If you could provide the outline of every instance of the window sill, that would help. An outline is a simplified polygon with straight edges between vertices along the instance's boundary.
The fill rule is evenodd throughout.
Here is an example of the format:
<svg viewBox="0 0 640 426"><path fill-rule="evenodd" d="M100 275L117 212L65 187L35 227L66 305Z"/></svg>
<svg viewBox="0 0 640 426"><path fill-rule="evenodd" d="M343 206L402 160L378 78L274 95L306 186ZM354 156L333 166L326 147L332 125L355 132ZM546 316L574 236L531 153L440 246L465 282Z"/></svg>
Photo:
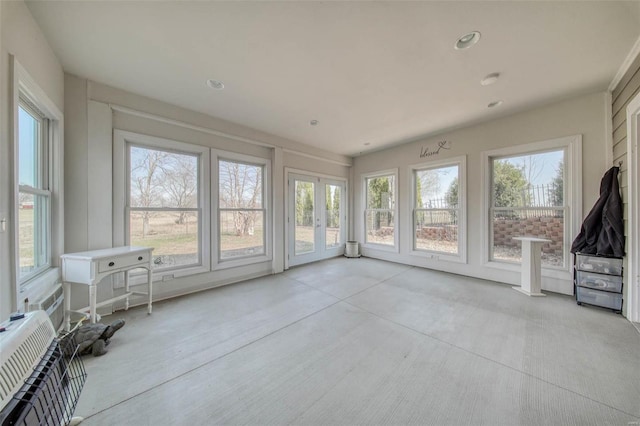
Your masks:
<svg viewBox="0 0 640 426"><path fill-rule="evenodd" d="M26 298L32 303L37 301L57 283L60 282L61 276L61 270L57 267L51 267L42 272L21 285L20 284L18 309L21 309L21 304Z"/></svg>
<svg viewBox="0 0 640 426"><path fill-rule="evenodd" d="M399 253L399 249L397 246L393 246L381 244L369 243L363 243L362 246L363 248L372 250L376 250L395 253Z"/></svg>
<svg viewBox="0 0 640 426"><path fill-rule="evenodd" d="M419 250L414 250L410 251L410 255L426 259L440 261L445 261L455 263L467 264L466 259L459 255L455 255L442 252Z"/></svg>
<svg viewBox="0 0 640 426"><path fill-rule="evenodd" d="M272 256L268 255L261 256L257 256L247 257L237 259L219 260L217 264L215 264L213 270L217 270L226 269L245 266L255 264L268 262L272 262Z"/></svg>

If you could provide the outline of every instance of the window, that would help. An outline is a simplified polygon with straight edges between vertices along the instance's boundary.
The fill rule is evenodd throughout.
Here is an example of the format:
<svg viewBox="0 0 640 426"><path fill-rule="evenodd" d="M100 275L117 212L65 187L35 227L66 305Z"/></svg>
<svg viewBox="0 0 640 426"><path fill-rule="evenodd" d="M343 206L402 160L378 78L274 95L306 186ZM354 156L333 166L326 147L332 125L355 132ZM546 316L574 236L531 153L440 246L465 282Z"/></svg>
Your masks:
<svg viewBox="0 0 640 426"><path fill-rule="evenodd" d="M51 192L49 184L49 119L30 101L26 97L20 96L18 106L18 144L17 148L18 164L17 168L18 184L17 249L19 266L18 270L19 282L24 282L51 266Z"/></svg>
<svg viewBox="0 0 640 426"><path fill-rule="evenodd" d="M116 130L114 134L114 244L153 247L153 260L154 276L174 278L271 260L269 225L272 219L268 208L270 164L268 159L215 150L202 146L124 131Z"/></svg>
<svg viewBox="0 0 640 426"><path fill-rule="evenodd" d="M114 136L114 212L123 211L123 215L114 214L114 245L127 245L152 247L154 275L158 277L178 277L210 270L209 227L209 193L205 185L209 177L209 149L191 144L139 134L116 130Z"/></svg>
<svg viewBox="0 0 640 426"><path fill-rule="evenodd" d="M32 300L55 285L60 279L59 256L64 252L64 226L62 185L64 173L62 165L63 153L63 128L64 116L57 106L34 80L14 56L9 55L11 74L10 122L15 123L12 127L13 157L10 162L13 166L11 181L13 236L10 247L15 277L15 298L12 303L13 309L22 305L26 299Z"/></svg>
<svg viewBox="0 0 640 426"><path fill-rule="evenodd" d="M413 208L414 250L418 252L434 252L463 258L464 250L461 243L464 239L465 230L464 203L465 192L464 185L464 158L428 166L418 166L413 168L413 180L414 204Z"/></svg>
<svg viewBox="0 0 640 426"><path fill-rule="evenodd" d="M396 201L395 197L396 191L397 173L393 172L369 176L365 177L365 243L393 247L397 247L397 237L395 221L396 221Z"/></svg>
<svg viewBox="0 0 640 426"><path fill-rule="evenodd" d="M488 171L488 183L489 219L488 260L505 264L512 263L518 264L522 261L521 245L519 241L512 239L516 236L531 236L552 240L542 246L542 266L546 269L568 270L570 236L575 233L581 217L579 209L581 191L579 173L581 139L576 136L495 151L486 154Z"/></svg>
<svg viewBox="0 0 640 426"><path fill-rule="evenodd" d="M266 254L266 223L265 192L264 184L265 180L265 165L219 158L218 162L219 186L218 197L219 261L257 256L262 256Z"/></svg>
<svg viewBox="0 0 640 426"><path fill-rule="evenodd" d="M129 145L129 241L131 245L153 247L153 269L182 268L201 264L201 246L200 235L201 211L198 201L199 190L198 180L200 164L198 155L186 152L171 152L143 146Z"/></svg>

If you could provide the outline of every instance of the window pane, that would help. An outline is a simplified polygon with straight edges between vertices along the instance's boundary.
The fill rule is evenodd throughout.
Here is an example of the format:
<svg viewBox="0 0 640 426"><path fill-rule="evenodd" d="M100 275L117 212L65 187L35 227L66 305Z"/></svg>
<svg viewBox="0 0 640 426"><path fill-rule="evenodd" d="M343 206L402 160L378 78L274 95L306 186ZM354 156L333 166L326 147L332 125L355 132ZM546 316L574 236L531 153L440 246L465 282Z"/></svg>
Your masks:
<svg viewBox="0 0 640 426"><path fill-rule="evenodd" d="M173 211L169 212L147 211L131 211L130 216L130 245L153 247L153 268L158 269L178 267L183 267L189 265L200 264L199 253L199 226L198 211Z"/></svg>
<svg viewBox="0 0 640 426"><path fill-rule="evenodd" d="M341 215L341 196L340 187L335 185L328 184L325 186L326 198L326 208L325 215L326 219L325 236L325 244L326 248L333 248L341 245L341 223L340 219Z"/></svg>
<svg viewBox="0 0 640 426"><path fill-rule="evenodd" d="M194 155L182 154L132 146L130 154L131 175L130 190L130 207L144 207L198 208L198 157Z"/></svg>
<svg viewBox="0 0 640 426"><path fill-rule="evenodd" d="M393 211L366 211L366 234L365 238L367 243L372 243L389 245L393 246L395 244L394 237L395 228Z"/></svg>
<svg viewBox="0 0 640 426"><path fill-rule="evenodd" d="M263 206L262 194L263 166L246 164L235 162L219 160L219 208L246 209L261 209Z"/></svg>
<svg viewBox="0 0 640 426"><path fill-rule="evenodd" d="M438 210L434 211L417 211L415 216L416 244L416 249L435 251L456 254L458 253L458 227L457 218L458 212L455 210Z"/></svg>
<svg viewBox="0 0 640 426"><path fill-rule="evenodd" d="M548 239L553 242L542 244L542 264L546 266L564 267L564 211L558 210L526 209L528 210L502 210L494 211L493 218L493 260L521 263L521 242L512 238L518 236L529 236Z"/></svg>
<svg viewBox="0 0 640 426"><path fill-rule="evenodd" d="M19 270L20 278L22 278L44 266L48 263L49 256L48 251L48 227L49 197L20 192L19 197L18 225L19 229L18 241L19 249L19 262L20 266Z"/></svg>
<svg viewBox="0 0 640 426"><path fill-rule="evenodd" d="M41 170L43 166L39 160L41 153L42 146L41 142L41 119L33 115L20 106L18 120L18 131L19 139L18 143L19 169L19 184L44 189L41 179Z"/></svg>
<svg viewBox="0 0 640 426"><path fill-rule="evenodd" d="M264 211L220 211L220 259L226 259L249 256L260 255L265 254L264 239Z"/></svg>
<svg viewBox="0 0 640 426"><path fill-rule="evenodd" d="M295 180L295 206L296 210L295 227L295 255L313 252L315 249L315 208L314 204L315 190L315 184L311 182Z"/></svg>
<svg viewBox="0 0 640 426"><path fill-rule="evenodd" d="M415 175L416 195L416 208L457 208L458 204L458 165L425 170L418 170Z"/></svg>
<svg viewBox="0 0 640 426"><path fill-rule="evenodd" d="M564 163L565 149L554 151L530 154L492 160L492 192L494 207L507 209L493 210L493 236L492 259L521 263L521 245L519 241L513 241L514 236L531 236L549 239L553 242L543 246L542 262L544 266L552 266L561 267L565 266L564 243L564 211L553 207L565 207L564 184Z"/></svg>
<svg viewBox="0 0 640 426"><path fill-rule="evenodd" d="M393 192L394 190L394 175L386 176L366 179L367 193L367 209L395 209L395 201Z"/></svg>
<svg viewBox="0 0 640 426"><path fill-rule="evenodd" d="M492 160L492 186L493 202L495 207L537 207L564 206L564 150L533 154Z"/></svg>

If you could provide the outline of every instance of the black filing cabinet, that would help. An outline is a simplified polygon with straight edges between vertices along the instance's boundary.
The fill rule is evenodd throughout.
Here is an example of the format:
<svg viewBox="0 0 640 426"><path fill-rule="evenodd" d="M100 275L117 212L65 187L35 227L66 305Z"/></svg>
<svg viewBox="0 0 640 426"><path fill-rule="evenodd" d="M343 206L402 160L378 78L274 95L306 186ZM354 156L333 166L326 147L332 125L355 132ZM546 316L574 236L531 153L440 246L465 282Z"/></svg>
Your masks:
<svg viewBox="0 0 640 426"><path fill-rule="evenodd" d="M587 304L612 309L614 312L621 313L623 300L622 292L623 286L623 273L622 258L591 255L577 253L575 258L574 271L576 298L578 305Z"/></svg>

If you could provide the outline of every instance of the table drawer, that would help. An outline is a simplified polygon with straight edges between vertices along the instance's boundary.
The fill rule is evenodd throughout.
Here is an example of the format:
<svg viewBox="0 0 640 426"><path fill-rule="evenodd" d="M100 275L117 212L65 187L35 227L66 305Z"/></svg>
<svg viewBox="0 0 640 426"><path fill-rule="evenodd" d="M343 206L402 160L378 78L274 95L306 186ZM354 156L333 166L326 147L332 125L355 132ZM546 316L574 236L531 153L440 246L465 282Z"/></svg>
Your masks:
<svg viewBox="0 0 640 426"><path fill-rule="evenodd" d="M98 270L100 273L112 270L116 270L122 268L129 268L137 264L143 265L147 265L149 261L149 253L148 252L144 253L140 253L123 256L116 257L99 261Z"/></svg>
<svg viewBox="0 0 640 426"><path fill-rule="evenodd" d="M621 310L622 306L622 294L602 291L581 287L577 287L577 303L585 303L617 310Z"/></svg>
<svg viewBox="0 0 640 426"><path fill-rule="evenodd" d="M593 256L581 254L576 254L576 266L578 270L589 272L604 273L614 275L621 275L623 262L621 258L610 258L597 256Z"/></svg>
<svg viewBox="0 0 640 426"><path fill-rule="evenodd" d="M618 276L599 274L581 271L577 271L577 286L588 287L601 290L620 293L622 290L622 277Z"/></svg>

